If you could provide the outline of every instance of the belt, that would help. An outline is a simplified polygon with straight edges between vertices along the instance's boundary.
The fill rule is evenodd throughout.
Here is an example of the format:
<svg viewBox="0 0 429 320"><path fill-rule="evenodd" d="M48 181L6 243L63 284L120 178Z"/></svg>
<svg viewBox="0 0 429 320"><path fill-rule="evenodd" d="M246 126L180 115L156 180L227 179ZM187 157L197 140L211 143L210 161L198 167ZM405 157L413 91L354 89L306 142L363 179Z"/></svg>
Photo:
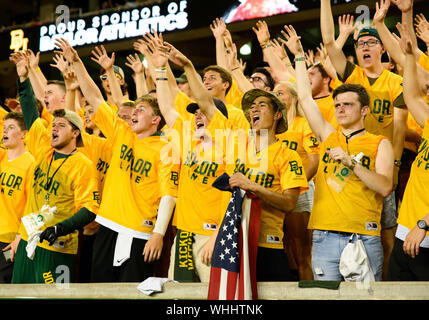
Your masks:
<svg viewBox="0 0 429 320"><path fill-rule="evenodd" d="M349 232L335 231L330 230L326 230L327 232L337 234L342 236L346 236L350 237L353 233Z"/></svg>

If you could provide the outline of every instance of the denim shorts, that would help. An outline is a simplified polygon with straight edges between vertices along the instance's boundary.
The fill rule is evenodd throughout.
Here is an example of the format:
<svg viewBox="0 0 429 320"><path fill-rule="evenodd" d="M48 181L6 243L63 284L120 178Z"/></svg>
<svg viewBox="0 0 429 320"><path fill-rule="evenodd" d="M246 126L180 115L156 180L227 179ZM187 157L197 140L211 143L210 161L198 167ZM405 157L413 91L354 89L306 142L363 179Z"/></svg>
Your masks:
<svg viewBox="0 0 429 320"><path fill-rule="evenodd" d="M328 280L332 281L339 280L344 280L339 269L341 254L348 242L352 233L341 232L321 230L313 230L312 253L312 269L314 277L314 280ZM376 281L381 281L382 277L382 270L384 257L383 253L383 249L380 237L364 235L360 234L360 237L363 242L371 267L373 273ZM354 241L357 239L354 236Z"/></svg>

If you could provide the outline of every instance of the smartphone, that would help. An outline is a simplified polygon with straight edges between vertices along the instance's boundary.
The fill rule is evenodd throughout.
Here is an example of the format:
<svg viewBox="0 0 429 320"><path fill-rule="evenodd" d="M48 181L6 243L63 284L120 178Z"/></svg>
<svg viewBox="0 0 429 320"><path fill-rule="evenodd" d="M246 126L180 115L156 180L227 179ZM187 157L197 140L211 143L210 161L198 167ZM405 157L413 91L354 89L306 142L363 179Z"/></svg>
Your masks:
<svg viewBox="0 0 429 320"><path fill-rule="evenodd" d="M10 249L6 251L3 251L4 259L5 257L6 262L11 262L11 249Z"/></svg>

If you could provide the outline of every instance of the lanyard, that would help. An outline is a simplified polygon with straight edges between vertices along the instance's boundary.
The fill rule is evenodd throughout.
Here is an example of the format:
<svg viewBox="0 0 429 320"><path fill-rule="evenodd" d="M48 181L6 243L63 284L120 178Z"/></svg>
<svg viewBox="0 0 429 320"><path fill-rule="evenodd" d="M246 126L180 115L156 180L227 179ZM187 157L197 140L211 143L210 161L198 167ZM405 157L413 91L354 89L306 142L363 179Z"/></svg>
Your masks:
<svg viewBox="0 0 429 320"><path fill-rule="evenodd" d="M346 138L346 142L347 154L350 155L349 151L349 147L348 143L351 138L355 135L364 131L365 131L365 128L364 128L357 130L353 132L348 135L346 135L343 133L342 133L345 138Z"/></svg>
<svg viewBox="0 0 429 320"><path fill-rule="evenodd" d="M75 148L72 152L67 155L63 161L54 172L51 178L50 176L49 178L49 174L53 160L55 156L55 150L51 158L48 169L47 174L47 181L45 186L44 188L46 192L47 190L45 197L45 201L48 202L50 193L47 191L51 188L52 182L54 177L58 171L66 161L72 154L72 153L76 151L76 149Z"/></svg>

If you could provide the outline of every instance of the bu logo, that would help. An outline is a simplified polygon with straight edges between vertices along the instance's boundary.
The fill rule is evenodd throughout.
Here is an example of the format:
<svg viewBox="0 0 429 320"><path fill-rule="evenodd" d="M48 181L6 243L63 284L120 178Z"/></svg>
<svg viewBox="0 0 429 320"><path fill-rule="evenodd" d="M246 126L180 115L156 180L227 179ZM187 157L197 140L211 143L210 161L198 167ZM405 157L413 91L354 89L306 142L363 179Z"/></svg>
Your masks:
<svg viewBox="0 0 429 320"><path fill-rule="evenodd" d="M298 175L302 175L302 166L299 166L297 161L290 161L289 163L291 171Z"/></svg>

